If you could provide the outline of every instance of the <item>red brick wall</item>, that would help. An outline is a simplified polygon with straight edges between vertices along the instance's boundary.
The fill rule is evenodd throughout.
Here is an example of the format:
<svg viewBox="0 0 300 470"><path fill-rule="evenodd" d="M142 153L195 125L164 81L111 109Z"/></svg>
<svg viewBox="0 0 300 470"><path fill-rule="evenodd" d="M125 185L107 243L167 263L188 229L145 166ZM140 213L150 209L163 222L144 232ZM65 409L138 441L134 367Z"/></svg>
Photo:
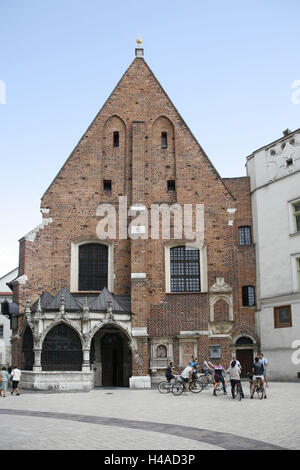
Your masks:
<svg viewBox="0 0 300 470"><path fill-rule="evenodd" d="M70 286L71 241L97 240L96 229L99 218L95 216L99 203L114 203L118 215L118 196L128 196L128 205L134 203L144 203L148 208L154 203L205 204L205 242L207 247L208 287L212 286L218 277L222 277L233 289L234 313L234 334L243 331L254 331L254 308L241 308L241 284L255 285L255 268L254 247L239 248L237 242L237 224L251 224L251 210L248 178L239 178L222 180L197 142L143 59L135 59L43 196L40 207L49 209L44 216L53 220L37 233L33 242L22 241L20 251L20 273L29 276L25 287L14 293L23 312L28 295L34 301L45 289L55 295L63 285ZM175 337L183 330L208 330L209 306L208 294L165 294L165 246L167 242L163 240L114 240L114 293L132 295L133 326L147 326L150 336L174 336L174 349L178 357L178 343ZM141 348L142 361L134 363L133 367L136 374L144 375L148 373L149 353L148 342L144 339ZM198 343L198 349L203 357L208 354L210 341L202 335ZM130 272L146 272L146 281L131 281ZM231 340L222 340L224 356L229 360ZM237 208L233 226L228 225L229 218L227 208ZM168 134L168 149L161 149L161 134L165 130ZM167 192L167 179L176 179L176 192ZM113 148L113 133L119 130L120 144L118 148ZM112 192L104 191L102 182L106 179L112 180Z"/></svg>

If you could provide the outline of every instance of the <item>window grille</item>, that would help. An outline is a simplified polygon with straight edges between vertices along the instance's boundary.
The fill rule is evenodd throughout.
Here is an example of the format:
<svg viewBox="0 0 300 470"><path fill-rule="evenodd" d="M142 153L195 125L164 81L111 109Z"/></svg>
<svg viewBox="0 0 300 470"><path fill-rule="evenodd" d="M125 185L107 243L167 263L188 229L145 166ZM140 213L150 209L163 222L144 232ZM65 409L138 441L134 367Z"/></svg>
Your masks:
<svg viewBox="0 0 300 470"><path fill-rule="evenodd" d="M70 327L64 323L60 323L51 329L44 340L42 350L42 370L49 371L81 371L82 367L83 358L81 342L76 332Z"/></svg>
<svg viewBox="0 0 300 470"><path fill-rule="evenodd" d="M170 249L171 288L171 292L200 292L200 272L199 249L193 249L183 246L178 246Z"/></svg>
<svg viewBox="0 0 300 470"><path fill-rule="evenodd" d="M103 288L108 286L108 246L100 244L87 244L79 247L79 291L101 291Z"/></svg>
<svg viewBox="0 0 300 470"><path fill-rule="evenodd" d="M238 232L239 230L239 244L242 245L251 245L252 242L251 237L251 227L249 226L242 226L244 227L239 227Z"/></svg>

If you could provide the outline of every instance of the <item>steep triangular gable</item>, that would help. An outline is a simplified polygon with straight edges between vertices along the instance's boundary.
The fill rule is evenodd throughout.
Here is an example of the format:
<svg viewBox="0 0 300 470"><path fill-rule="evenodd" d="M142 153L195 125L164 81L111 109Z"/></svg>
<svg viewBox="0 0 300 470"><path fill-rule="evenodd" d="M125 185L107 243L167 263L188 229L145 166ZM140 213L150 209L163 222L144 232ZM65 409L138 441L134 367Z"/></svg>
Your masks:
<svg viewBox="0 0 300 470"><path fill-rule="evenodd" d="M196 144L199 150L216 176L218 181L219 181L233 200L236 200L224 182L216 169L185 122L167 94L144 59L142 58L135 58L111 93L102 107L86 131L83 135L74 149L42 197L42 208L43 206L43 200L52 185L59 176L74 154L75 151L83 144L84 140L97 122L99 118L109 104L113 101L121 98L121 89L126 88L129 93L130 89L130 83L134 80L140 79L137 73L139 68L139 74L144 69L148 73L150 78L154 82L165 97L169 105L172 107L176 114L179 121L181 121L188 131L191 137ZM148 87L147 83L141 82L141 86ZM122 98L124 99L126 92Z"/></svg>

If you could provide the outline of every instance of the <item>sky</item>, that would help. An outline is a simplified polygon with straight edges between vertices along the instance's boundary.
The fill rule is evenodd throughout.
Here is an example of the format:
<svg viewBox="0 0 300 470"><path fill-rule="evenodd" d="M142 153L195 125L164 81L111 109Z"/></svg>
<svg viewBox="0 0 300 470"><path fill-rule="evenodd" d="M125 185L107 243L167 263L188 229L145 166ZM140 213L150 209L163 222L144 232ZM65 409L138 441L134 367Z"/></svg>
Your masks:
<svg viewBox="0 0 300 470"><path fill-rule="evenodd" d="M222 177L246 176L245 158L255 150L281 137L284 129L294 130L300 127L300 100L293 99L296 85L300 90L300 38L299 34L300 0L209 1L199 0L104 1L97 0L0 0L0 204L1 214L0 237L0 277L18 266L18 240L41 223L40 199L134 58L137 36L142 36L146 61L198 141Z"/></svg>

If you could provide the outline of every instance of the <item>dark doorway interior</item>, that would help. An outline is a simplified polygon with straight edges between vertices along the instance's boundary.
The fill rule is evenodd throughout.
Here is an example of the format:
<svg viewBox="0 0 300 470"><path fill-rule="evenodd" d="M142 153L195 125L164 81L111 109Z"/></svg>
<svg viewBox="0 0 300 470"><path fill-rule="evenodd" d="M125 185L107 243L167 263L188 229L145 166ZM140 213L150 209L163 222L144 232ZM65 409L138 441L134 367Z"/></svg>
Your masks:
<svg viewBox="0 0 300 470"><path fill-rule="evenodd" d="M253 349L240 349L236 350L236 356L240 363L241 363L242 369L241 377L245 378L246 377L248 372L251 372L252 368L253 360Z"/></svg>
<svg viewBox="0 0 300 470"><path fill-rule="evenodd" d="M109 386L119 387L125 386L128 384L124 384L123 375L123 363L124 359L123 346L123 341L121 336L117 333L105 333L102 338L101 343L101 351L102 373L102 385L105 387L111 387Z"/></svg>
<svg viewBox="0 0 300 470"><path fill-rule="evenodd" d="M22 366L21 366L23 370L29 370L29 371L33 370L34 359L33 344L33 337L32 332L30 327L28 325L25 332L23 337L22 354Z"/></svg>

